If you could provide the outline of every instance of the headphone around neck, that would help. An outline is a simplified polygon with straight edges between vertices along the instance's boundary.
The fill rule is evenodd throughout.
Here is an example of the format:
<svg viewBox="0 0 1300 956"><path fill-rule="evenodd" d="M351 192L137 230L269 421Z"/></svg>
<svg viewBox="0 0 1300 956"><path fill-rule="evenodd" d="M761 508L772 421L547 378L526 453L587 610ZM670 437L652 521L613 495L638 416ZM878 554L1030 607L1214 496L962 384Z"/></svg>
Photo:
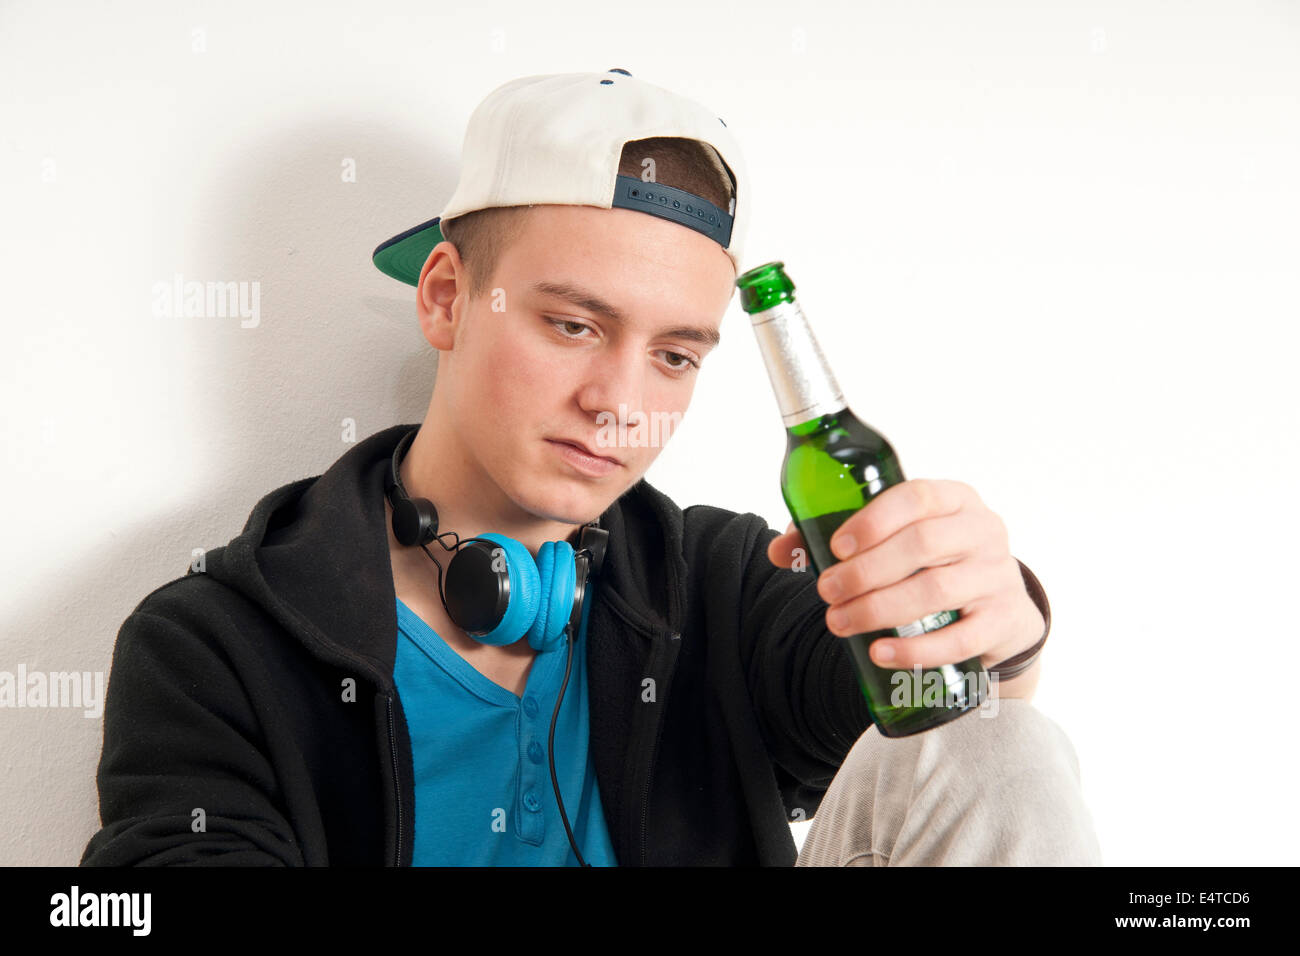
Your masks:
<svg viewBox="0 0 1300 956"><path fill-rule="evenodd" d="M462 540L453 532L438 533L439 521L435 505L426 498L410 498L400 480L400 464L418 428L405 435L394 450L384 489L393 509L392 526L397 541L405 546L420 545L439 568L439 596L453 623L482 643L500 646L513 643L527 634L531 647L542 652L556 648L566 628L577 634L586 586L600 574L609 534L599 526L599 518L582 528L577 552L567 541L544 542L535 558L516 540L494 532ZM446 550L455 552L449 564L444 585L442 566L426 546L435 539ZM440 540L447 535L454 540L450 546Z"/></svg>

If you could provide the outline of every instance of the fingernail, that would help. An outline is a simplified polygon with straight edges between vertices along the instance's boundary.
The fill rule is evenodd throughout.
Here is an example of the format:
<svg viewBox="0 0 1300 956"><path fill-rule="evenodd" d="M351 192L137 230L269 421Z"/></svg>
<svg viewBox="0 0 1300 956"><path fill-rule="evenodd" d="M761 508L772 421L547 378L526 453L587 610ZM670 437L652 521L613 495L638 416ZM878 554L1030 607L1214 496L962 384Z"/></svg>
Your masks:
<svg viewBox="0 0 1300 956"><path fill-rule="evenodd" d="M836 538L832 543L832 550L839 558L843 559L848 557L853 554L856 549L856 543L854 538L850 533Z"/></svg>
<svg viewBox="0 0 1300 956"><path fill-rule="evenodd" d="M895 656L895 651L892 645L877 642L872 651L874 658L882 662L893 660Z"/></svg>

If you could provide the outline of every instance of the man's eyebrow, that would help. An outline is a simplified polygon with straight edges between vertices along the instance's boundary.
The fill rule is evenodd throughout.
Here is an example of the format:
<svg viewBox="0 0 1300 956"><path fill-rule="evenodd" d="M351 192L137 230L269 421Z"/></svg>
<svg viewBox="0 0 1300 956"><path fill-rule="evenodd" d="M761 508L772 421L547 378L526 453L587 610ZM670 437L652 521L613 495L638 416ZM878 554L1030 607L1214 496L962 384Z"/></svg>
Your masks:
<svg viewBox="0 0 1300 956"><path fill-rule="evenodd" d="M563 299L580 308L602 316L615 323L626 324L626 314L593 292L571 283L540 280L531 285L532 291L544 295ZM690 326L683 326L661 330L659 334L689 340L713 347L720 343L720 333L713 329Z"/></svg>

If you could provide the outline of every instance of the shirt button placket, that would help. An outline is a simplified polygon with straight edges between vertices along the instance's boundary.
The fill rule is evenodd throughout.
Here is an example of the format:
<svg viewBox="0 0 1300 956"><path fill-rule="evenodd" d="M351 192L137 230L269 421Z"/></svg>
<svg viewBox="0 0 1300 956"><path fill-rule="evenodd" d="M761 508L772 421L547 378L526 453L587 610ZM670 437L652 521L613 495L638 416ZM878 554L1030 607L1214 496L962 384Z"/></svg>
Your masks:
<svg viewBox="0 0 1300 956"><path fill-rule="evenodd" d="M545 818L542 812L542 803L536 769L542 761L543 749L537 739L537 719L540 709L536 697L527 693L522 700L522 708L525 715L522 724L524 739L528 739L527 749L528 761L520 760L518 765L519 771L521 800L523 811L518 817L521 839L538 846L542 843L545 833Z"/></svg>

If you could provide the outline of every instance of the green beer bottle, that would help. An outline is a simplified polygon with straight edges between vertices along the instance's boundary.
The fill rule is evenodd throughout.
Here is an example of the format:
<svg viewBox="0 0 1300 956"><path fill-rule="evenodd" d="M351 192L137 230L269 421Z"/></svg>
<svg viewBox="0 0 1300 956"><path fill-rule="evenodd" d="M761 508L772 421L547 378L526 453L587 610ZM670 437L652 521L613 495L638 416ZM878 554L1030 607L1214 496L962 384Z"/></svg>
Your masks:
<svg viewBox="0 0 1300 956"><path fill-rule="evenodd" d="M787 449L781 472L781 491L817 574L838 562L828 545L836 529L883 490L905 480L898 458L886 438L860 421L849 408L793 294L795 286L785 272L783 262L771 262L748 271L737 278L742 307L749 314L787 431ZM978 658L918 671L881 668L870 659L867 648L879 637L908 637L940 628L959 619L959 611L939 611L899 628L887 628L845 638L873 721L885 737L901 737L936 727L978 707L987 693L988 678Z"/></svg>

